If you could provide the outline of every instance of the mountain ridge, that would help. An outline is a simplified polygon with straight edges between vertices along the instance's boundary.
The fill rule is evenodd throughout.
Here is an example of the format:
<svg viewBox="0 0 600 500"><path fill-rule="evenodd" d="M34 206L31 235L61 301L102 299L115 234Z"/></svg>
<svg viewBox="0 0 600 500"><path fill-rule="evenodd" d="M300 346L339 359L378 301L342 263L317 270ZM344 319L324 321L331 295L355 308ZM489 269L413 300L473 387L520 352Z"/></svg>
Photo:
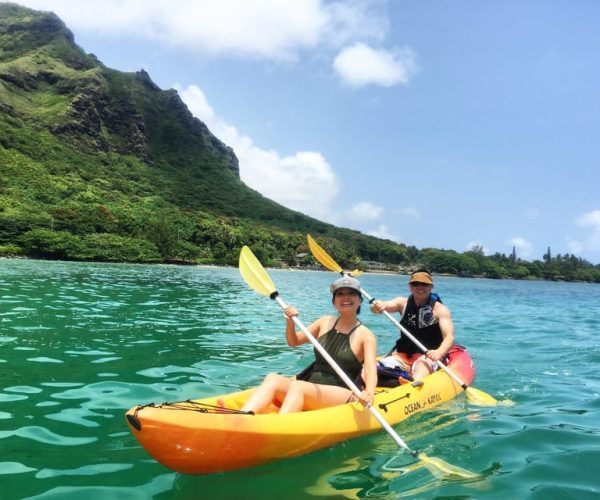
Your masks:
<svg viewBox="0 0 600 500"><path fill-rule="evenodd" d="M4 115L0 123L0 160L28 165L26 169L5 168L2 174L7 188L0 189L0 244L19 242L24 249L43 256L103 258L88 250L84 252L70 251L54 254L44 241L24 242L24 233L37 228L64 231L80 237L101 233L145 239L157 246L154 230L165 223L157 220L174 217L181 221L169 233L178 232L177 239L202 248L203 238L194 219L219 219L230 234L225 254L233 256L241 244L254 242L251 226L257 224L264 233L261 240L277 240L277 244L266 244L263 256L270 260L283 252L291 254L290 246L303 250L305 232L329 237L351 250L344 250L342 258L358 255L358 247L376 246L379 256L383 245L391 261L398 261L398 244L327 224L282 206L248 187L240 180L238 160L232 149L212 134L204 123L192 115L175 90L161 90L144 70L127 73L108 68L92 54L87 54L76 44L73 34L55 14L5 3L0 5L0 108ZM184 258L173 244L162 246L158 241L158 249L162 259ZM126 223L135 211L137 219L147 217L149 211L155 213L150 225ZM199 255L223 260L205 245ZM98 212L113 222L98 220Z"/></svg>

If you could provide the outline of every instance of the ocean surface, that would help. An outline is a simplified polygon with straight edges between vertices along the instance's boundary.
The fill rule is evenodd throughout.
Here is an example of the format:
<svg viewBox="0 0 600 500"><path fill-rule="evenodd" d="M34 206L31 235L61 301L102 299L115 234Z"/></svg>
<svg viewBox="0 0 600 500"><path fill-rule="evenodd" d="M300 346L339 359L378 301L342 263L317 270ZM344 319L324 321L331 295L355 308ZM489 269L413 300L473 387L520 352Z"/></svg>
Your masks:
<svg viewBox="0 0 600 500"><path fill-rule="evenodd" d="M278 304L250 290L235 268L185 267L75 263L1 259L0 264L0 498L87 499L265 499L348 498L569 499L600 499L600 285L587 284L436 278L436 290L453 314L457 340L469 349L478 371L473 386L499 399L511 398L515 406L476 407L463 395L428 412L416 415L393 428L412 448L480 474L478 480L460 481L435 476L401 451L384 430L310 454L251 469L206 476L179 475L157 463L141 447L125 426L124 411L137 404L196 398L256 386L270 370L292 375L312 361L312 347L289 348L284 341L284 320ZM337 276L328 272L268 270L283 299L297 307L305 324L324 314L333 314L328 286ZM370 294L383 299L407 293L406 276L366 274L361 283ZM398 335L393 325L364 307L360 318L377 334L380 353L390 348Z"/></svg>

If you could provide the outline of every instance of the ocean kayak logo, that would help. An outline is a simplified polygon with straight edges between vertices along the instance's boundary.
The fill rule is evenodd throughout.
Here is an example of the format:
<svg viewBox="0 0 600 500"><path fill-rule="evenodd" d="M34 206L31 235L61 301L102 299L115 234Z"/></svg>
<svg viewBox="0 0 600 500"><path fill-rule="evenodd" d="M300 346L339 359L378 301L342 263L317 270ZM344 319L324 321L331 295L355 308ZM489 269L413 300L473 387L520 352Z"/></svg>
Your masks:
<svg viewBox="0 0 600 500"><path fill-rule="evenodd" d="M415 412L423 410L428 407L436 404L442 402L442 399L439 393L436 393L424 398L420 401L409 403L404 406L404 414L409 415Z"/></svg>

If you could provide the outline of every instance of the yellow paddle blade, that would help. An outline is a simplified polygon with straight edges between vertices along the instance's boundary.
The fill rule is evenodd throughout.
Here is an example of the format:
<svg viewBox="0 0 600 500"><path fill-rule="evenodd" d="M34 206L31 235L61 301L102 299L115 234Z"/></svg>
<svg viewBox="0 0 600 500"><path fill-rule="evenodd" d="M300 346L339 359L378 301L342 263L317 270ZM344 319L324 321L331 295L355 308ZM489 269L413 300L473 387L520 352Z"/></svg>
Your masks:
<svg viewBox="0 0 600 500"><path fill-rule="evenodd" d="M310 235L307 235L308 244L312 254L323 266L332 271L337 272L342 272L343 270L318 244Z"/></svg>
<svg viewBox="0 0 600 500"><path fill-rule="evenodd" d="M471 387L467 387L466 391L468 399L473 403L485 406L494 406L499 404L499 403L510 406L510 405L514 405L514 402L507 400L500 402L490 395L478 389Z"/></svg>
<svg viewBox="0 0 600 500"><path fill-rule="evenodd" d="M444 476L451 476L463 479L476 479L480 475L457 466L452 465L439 458L430 457L421 452L417 456L432 473L437 476L443 475Z"/></svg>
<svg viewBox="0 0 600 500"><path fill-rule="evenodd" d="M276 291L276 287L267 273L261 264L252 252L247 246L244 246L240 252L239 263L239 269L242 276L249 286L259 293L263 295L269 296Z"/></svg>

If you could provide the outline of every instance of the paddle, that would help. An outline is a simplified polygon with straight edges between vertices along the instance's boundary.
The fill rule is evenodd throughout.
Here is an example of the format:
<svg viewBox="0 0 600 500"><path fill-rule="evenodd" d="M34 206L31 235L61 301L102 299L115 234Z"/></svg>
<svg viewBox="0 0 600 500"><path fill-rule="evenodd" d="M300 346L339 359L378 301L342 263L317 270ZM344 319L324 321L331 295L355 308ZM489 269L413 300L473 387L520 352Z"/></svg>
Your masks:
<svg viewBox="0 0 600 500"><path fill-rule="evenodd" d="M278 303L284 311L287 306L279 294L273 282L261 264L248 247L244 246L240 252L239 265L240 273L249 286L260 294L267 296ZM451 465L438 458L429 457L423 453L411 449L393 429L383 417L373 406L368 406L369 411L394 440L398 445L434 471L467 479L479 477L470 471ZM361 393L358 388L303 324L295 315L292 319L297 328L301 330L353 393L359 398Z"/></svg>
<svg viewBox="0 0 600 500"><path fill-rule="evenodd" d="M497 405L498 401L490 395L482 391L469 386L458 377L454 372L441 362L437 361L437 365L442 369L462 387L466 392L469 399L481 405ZM309 235L307 235L308 245L314 257L325 267L332 271L337 272L343 275L347 274L352 275L352 273L345 273L339 264L333 260L317 242ZM425 354L428 349L405 328L393 317L387 311L383 311L384 315ZM375 300L361 286L361 294L371 303Z"/></svg>

